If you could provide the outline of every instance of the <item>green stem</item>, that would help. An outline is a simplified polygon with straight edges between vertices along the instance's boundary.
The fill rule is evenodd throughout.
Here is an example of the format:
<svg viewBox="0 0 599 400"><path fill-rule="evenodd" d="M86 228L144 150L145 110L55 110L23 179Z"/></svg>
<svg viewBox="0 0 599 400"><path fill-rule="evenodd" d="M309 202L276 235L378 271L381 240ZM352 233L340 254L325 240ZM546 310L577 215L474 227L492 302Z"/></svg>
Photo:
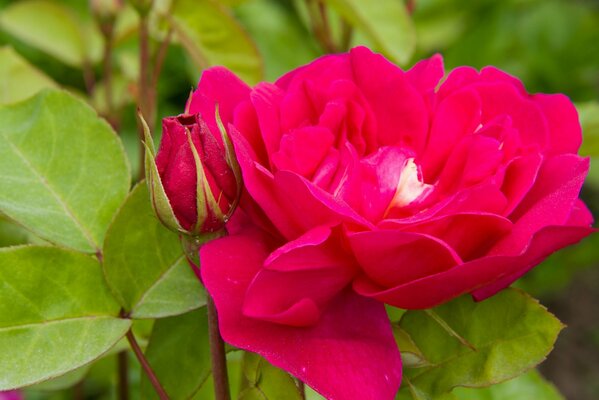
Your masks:
<svg viewBox="0 0 599 400"><path fill-rule="evenodd" d="M126 335L128 341L137 358L155 390L161 400L169 400L167 393L161 385L158 379L150 365L146 359L134 336L132 331L130 329Z"/></svg>
<svg viewBox="0 0 599 400"><path fill-rule="evenodd" d="M117 354L118 372L118 400L129 400L129 385L128 362L128 356L127 351L122 351Z"/></svg>
<svg viewBox="0 0 599 400"><path fill-rule="evenodd" d="M304 382L298 379L297 381L297 385L300 396L302 400L306 400L306 397L305 386Z"/></svg>
<svg viewBox="0 0 599 400"><path fill-rule="evenodd" d="M208 321L209 337L212 367L212 372L214 383L215 400L230 400L229 383L224 342L220 334L217 311L211 296L207 292L207 305Z"/></svg>
<svg viewBox="0 0 599 400"><path fill-rule="evenodd" d="M147 14L140 15L139 29L140 51L140 67L138 87L139 87L139 93L138 106L151 132L154 131L155 110L153 108L154 103L153 98L155 91L151 86L150 43L148 23L148 18ZM139 163L140 179L145 176L145 148L143 144L144 139L142 126L138 123L140 154Z"/></svg>

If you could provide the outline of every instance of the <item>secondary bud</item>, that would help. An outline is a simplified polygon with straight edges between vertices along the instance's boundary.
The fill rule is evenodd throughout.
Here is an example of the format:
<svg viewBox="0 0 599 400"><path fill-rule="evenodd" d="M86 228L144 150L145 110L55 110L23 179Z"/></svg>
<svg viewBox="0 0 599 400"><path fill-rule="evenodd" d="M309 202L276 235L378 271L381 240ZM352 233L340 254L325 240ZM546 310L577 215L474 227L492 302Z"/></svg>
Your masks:
<svg viewBox="0 0 599 400"><path fill-rule="evenodd" d="M212 132L199 114L183 114L178 116L163 119L163 133L160 147L154 160L153 149L147 148L146 168L155 210L163 223L172 229L191 236L197 236L222 230L237 205L241 189L241 177L231 144L223 125L219 123L219 132Z"/></svg>

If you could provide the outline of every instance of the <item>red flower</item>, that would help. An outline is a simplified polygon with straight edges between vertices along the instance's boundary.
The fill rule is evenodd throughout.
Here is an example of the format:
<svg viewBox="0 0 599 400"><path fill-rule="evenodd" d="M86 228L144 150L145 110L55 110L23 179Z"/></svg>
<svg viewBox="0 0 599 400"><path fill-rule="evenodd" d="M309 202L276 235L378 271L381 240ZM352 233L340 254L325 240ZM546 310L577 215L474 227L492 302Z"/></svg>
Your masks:
<svg viewBox="0 0 599 400"><path fill-rule="evenodd" d="M262 83L251 89L222 67L205 70L190 107L201 114L211 131L215 128L215 105L219 103L222 119L234 142L246 189L241 205L243 211L230 226L231 236L210 243L201 248L202 277L217 305L223 337L231 344L258 353L304 381L326 397L334 399L392 399L400 384L401 362L382 303L404 308L429 308L468 292L480 300L501 290L553 252L590 234L592 217L578 196L590 162L576 154L582 138L575 108L564 95L529 95L518 80L490 66L479 72L467 67L455 69L440 85L444 72L440 55L421 62L406 72L361 46L346 54L325 56L280 78L275 84Z"/></svg>

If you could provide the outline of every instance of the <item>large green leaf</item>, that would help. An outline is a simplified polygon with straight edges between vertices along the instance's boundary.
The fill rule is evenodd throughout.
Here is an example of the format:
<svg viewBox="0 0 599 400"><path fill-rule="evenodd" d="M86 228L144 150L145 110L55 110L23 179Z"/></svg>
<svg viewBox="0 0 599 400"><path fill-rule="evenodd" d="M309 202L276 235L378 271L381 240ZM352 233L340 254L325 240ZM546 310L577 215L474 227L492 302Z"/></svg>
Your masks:
<svg viewBox="0 0 599 400"><path fill-rule="evenodd" d="M0 47L0 105L17 102L25 99L33 95L42 89L56 87L55 83L41 71L31 65L10 47Z"/></svg>
<svg viewBox="0 0 599 400"><path fill-rule="evenodd" d="M154 326L148 347L146 351L146 356L153 368L159 380L172 400L188 399L195 394L209 377L211 369L206 308L202 308L179 316L157 320ZM142 376L142 398L147 399L158 398L155 392L146 376Z"/></svg>
<svg viewBox="0 0 599 400"><path fill-rule="evenodd" d="M395 0L378 0L375 7L371 2L360 0L324 0L353 26L360 30L372 44L374 49L381 52L394 61L401 64L407 64L415 50L416 38L414 26L403 2Z"/></svg>
<svg viewBox="0 0 599 400"><path fill-rule="evenodd" d="M559 321L534 299L519 290L507 289L485 301L476 303L467 295L428 311L407 311L399 322L401 327L417 347L427 362L425 366L405 369L399 399L433 399L459 386L470 387L481 387L505 381L519 375L540 363L551 350L562 325Z"/></svg>
<svg viewBox="0 0 599 400"><path fill-rule="evenodd" d="M112 347L129 329L130 321L117 318L119 306L104 281L100 265L94 257L54 247L23 246L0 250L0 355L0 391L31 384L62 375L94 360Z"/></svg>
<svg viewBox="0 0 599 400"><path fill-rule="evenodd" d="M86 59L87 44L83 28L75 13L60 2L48 0L26 0L13 3L0 12L0 28L24 42L45 52L71 66L82 66Z"/></svg>
<svg viewBox="0 0 599 400"><path fill-rule="evenodd" d="M156 217L152 209L146 184L142 182L136 186L115 218L108 231L104 246L104 269L107 280L123 307L134 318L157 318L181 314L204 305L204 296L201 284L188 265L178 236L163 226Z"/></svg>
<svg viewBox="0 0 599 400"><path fill-rule="evenodd" d="M130 179L129 167L120 141L107 123L98 117L90 107L66 92L46 90L21 103L0 107L0 211L21 225L48 241L86 252L99 252L108 224L129 190Z"/></svg>
<svg viewBox="0 0 599 400"><path fill-rule="evenodd" d="M539 374L537 370L532 370L527 373L509 381L486 388L478 388L474 389L468 388L457 388L452 392L456 400L538 400L564 400L564 398L553 385L548 382Z"/></svg>
<svg viewBox="0 0 599 400"><path fill-rule="evenodd" d="M244 352L242 368L243 374L243 383L242 390L238 398L240 400L274 400L281 399L292 400L296 399L299 400L303 398L300 393L295 380L286 372L272 365L262 357L254 353Z"/></svg>
<svg viewBox="0 0 599 400"><path fill-rule="evenodd" d="M230 69L251 85L263 79L263 70L262 61L256 47L242 27L233 17L230 11L216 0L176 0L169 18L177 37L190 56L199 73L201 69L216 65L222 65Z"/></svg>

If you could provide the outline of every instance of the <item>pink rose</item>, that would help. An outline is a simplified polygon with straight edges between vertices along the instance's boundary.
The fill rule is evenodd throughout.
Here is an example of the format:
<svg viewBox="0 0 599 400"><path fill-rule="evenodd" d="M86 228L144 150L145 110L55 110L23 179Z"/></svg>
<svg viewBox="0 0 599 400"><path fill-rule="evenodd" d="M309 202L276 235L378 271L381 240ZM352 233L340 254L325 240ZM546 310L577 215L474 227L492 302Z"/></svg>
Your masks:
<svg viewBox="0 0 599 400"><path fill-rule="evenodd" d="M155 159L157 170L171 209L180 226L179 230L183 230L195 234L218 231L224 227L226 216L232 208L237 196L238 188L234 173L226 160L226 152L217 125L208 126L197 113L185 114L163 119L163 132L160 147ZM202 182L198 177L198 169L204 178ZM198 192L202 196L198 203Z"/></svg>
<svg viewBox="0 0 599 400"><path fill-rule="evenodd" d="M207 244L201 249L202 277L217 306L223 338L231 344L258 353L332 399L393 399L401 381L401 363L383 303L407 309L432 307L468 292L481 300L501 290L557 249L572 244L591 233L592 216L578 197L590 161L577 155L582 135L575 108L564 95L529 95L520 81L490 66L479 72L466 66L453 70L445 80L441 56L422 61L406 72L362 46L344 54L325 56L280 78L277 82L248 87L223 67L206 70L191 101L191 111L200 113L213 130L215 104L219 104L223 121L233 140L246 188L239 213L230 226L231 236Z"/></svg>

